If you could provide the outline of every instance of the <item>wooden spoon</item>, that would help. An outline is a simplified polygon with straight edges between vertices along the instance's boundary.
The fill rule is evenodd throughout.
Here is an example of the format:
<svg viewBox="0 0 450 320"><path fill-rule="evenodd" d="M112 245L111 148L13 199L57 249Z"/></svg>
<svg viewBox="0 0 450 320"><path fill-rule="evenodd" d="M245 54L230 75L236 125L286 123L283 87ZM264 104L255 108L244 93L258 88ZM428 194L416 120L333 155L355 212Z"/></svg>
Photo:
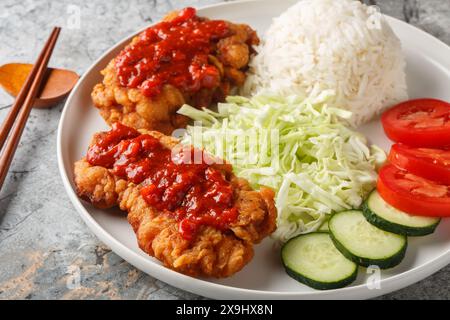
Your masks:
<svg viewBox="0 0 450 320"><path fill-rule="evenodd" d="M68 95L80 77L74 72L69 70L61 69L48 68L43 81L43 85L34 103L33 107L38 108L47 108L56 104ZM19 92L32 68L33 64L15 63L11 63L0 66L0 85L7 92L15 98Z"/></svg>

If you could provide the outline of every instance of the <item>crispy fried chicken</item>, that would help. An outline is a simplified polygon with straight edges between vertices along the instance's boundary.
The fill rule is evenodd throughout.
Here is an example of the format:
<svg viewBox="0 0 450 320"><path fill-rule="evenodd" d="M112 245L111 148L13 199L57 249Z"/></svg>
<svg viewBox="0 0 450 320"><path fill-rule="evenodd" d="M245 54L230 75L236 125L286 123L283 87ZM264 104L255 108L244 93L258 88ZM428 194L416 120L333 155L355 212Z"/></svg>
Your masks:
<svg viewBox="0 0 450 320"><path fill-rule="evenodd" d="M120 54L112 60L102 72L103 81L95 86L91 95L94 103L108 124L119 121L128 126L138 129L156 130L170 135L174 129L185 127L188 119L175 113L185 103L198 107L207 107L216 102L223 101L233 88L238 87L244 83L250 55L254 52L252 46L260 43L256 33L247 25L196 17L194 8L187 8L179 12L170 13L161 23L149 28L134 38Z"/></svg>
<svg viewBox="0 0 450 320"><path fill-rule="evenodd" d="M273 232L275 228L276 211L273 198L274 192L264 187L259 192L252 190L247 181L234 176L230 164L211 163L210 167L219 172L219 179L224 179L224 183L231 187L233 208L237 208L237 216L225 224L225 228L207 224L200 224L192 238L185 238L181 231L181 223L176 208L172 211L158 209L156 204L152 206L144 196L143 189L150 185L149 179L129 181L136 178L136 172L125 171L131 179L117 173L117 166L105 161L103 165L94 165L89 162L90 153L85 157L74 164L75 182L78 195L100 208L109 208L117 205L128 214L128 220L136 234L139 247L148 254L155 257L168 267L182 273L194 276L228 277L242 269L252 258L254 245ZM150 136L157 139L164 149L172 149L180 145L178 140L155 131L139 130L138 139ZM119 140L115 140L103 152L117 155L117 149L129 154L136 145L132 143L123 146ZM109 139L106 133L99 133L94 136L89 150L98 153L97 143ZM123 157L118 157L115 164L125 162ZM190 191L185 189L185 200ZM141 141L141 147L149 143ZM150 167L161 164L149 163ZM174 181L179 182L178 176ZM169 185L166 191L173 186ZM219 212L216 217L223 213Z"/></svg>

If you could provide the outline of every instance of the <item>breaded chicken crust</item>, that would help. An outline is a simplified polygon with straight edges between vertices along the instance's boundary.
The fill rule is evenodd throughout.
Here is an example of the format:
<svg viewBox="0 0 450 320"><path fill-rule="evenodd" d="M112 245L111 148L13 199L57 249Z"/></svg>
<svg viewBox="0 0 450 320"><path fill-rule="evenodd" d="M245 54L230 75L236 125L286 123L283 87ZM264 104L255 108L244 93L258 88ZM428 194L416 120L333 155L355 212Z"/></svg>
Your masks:
<svg viewBox="0 0 450 320"><path fill-rule="evenodd" d="M214 164L215 168L221 171L229 177L233 189L235 204L239 214L236 220L231 224L227 230L221 230L205 225L201 226L194 238L190 240L183 238L178 230L178 223L173 216L159 211L149 205L141 195L141 186L115 176L110 170L99 166L93 166L84 158L74 164L74 179L78 195L98 208L110 208L118 205L121 209L128 212L128 220L136 235L139 247L145 252L161 261L164 265L179 272L193 276L207 276L220 278L230 276L242 269L253 258L253 245L258 243L275 230L276 218L276 210L273 199L274 193L271 189L263 188L258 192L253 190L245 179L238 178L232 173L229 165ZM172 148L179 144L178 140L154 131L138 130L142 133L150 134L155 137L167 148ZM101 137L101 133L94 136L92 145Z"/></svg>
<svg viewBox="0 0 450 320"><path fill-rule="evenodd" d="M164 85L160 94L155 97L147 97L137 88L130 88L121 86L115 68L116 58L113 59L101 73L104 77L102 82L94 86L91 96L95 106L99 109L101 115L110 126L115 121L136 129L156 130L166 134L171 134L175 129L186 127L189 118L176 113L181 106L186 103L196 107L208 107L213 103L222 101L235 88L239 87L245 82L246 76L245 71L247 70L250 57L253 52L252 46L259 44L259 39L255 31L245 24L235 24L227 22L231 35L220 40L215 44L213 52L209 56L210 63L218 69L220 76L220 85L216 88L210 89L204 88L191 95L184 93L174 86L169 84ZM139 41L139 36L136 36L127 47L131 46ZM166 16L165 20L170 20L176 16L176 12Z"/></svg>

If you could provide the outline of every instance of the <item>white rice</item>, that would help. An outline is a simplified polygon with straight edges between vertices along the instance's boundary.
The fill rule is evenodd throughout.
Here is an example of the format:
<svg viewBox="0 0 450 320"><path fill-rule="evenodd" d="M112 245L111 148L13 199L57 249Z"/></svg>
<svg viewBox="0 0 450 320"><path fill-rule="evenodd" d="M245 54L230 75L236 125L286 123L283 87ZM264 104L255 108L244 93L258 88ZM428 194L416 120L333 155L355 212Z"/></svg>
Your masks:
<svg viewBox="0 0 450 320"><path fill-rule="evenodd" d="M273 21L262 43L257 49L258 53L250 63L249 75L241 93L248 96L266 90L287 94L297 94L303 96L318 95L322 90L332 89L336 94L331 103L336 106L353 112L353 116L349 121L350 125L357 126L371 119L385 108L407 98L407 89L404 70L405 62L400 42L381 14L373 7L369 7L357 1L345 0L301 0Z"/></svg>

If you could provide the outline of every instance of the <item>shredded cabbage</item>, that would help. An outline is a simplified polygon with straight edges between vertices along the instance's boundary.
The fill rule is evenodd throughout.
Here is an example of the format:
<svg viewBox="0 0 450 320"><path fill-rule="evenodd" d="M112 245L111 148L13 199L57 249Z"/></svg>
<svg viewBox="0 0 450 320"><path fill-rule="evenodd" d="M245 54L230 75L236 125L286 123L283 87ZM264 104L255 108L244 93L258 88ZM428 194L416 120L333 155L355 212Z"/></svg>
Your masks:
<svg viewBox="0 0 450 320"><path fill-rule="evenodd" d="M382 164L386 158L384 151L375 146L368 147L364 136L348 128L340 122L338 118L348 118L352 115L349 111L328 107L326 101L333 96L333 91L325 91L314 99L295 96L286 97L270 93L262 93L250 99L238 96L231 96L226 99L226 103L219 104L217 112L206 109L201 110L185 105L177 112L201 123L201 125L188 126L182 141L204 149L210 153L233 164L235 174L248 180L255 189L264 185L272 188L276 193L276 206L278 211L277 228L273 236L283 242L299 234L313 231L319 228L328 215L336 211L359 207L366 196L374 188L377 177L376 168Z"/></svg>

